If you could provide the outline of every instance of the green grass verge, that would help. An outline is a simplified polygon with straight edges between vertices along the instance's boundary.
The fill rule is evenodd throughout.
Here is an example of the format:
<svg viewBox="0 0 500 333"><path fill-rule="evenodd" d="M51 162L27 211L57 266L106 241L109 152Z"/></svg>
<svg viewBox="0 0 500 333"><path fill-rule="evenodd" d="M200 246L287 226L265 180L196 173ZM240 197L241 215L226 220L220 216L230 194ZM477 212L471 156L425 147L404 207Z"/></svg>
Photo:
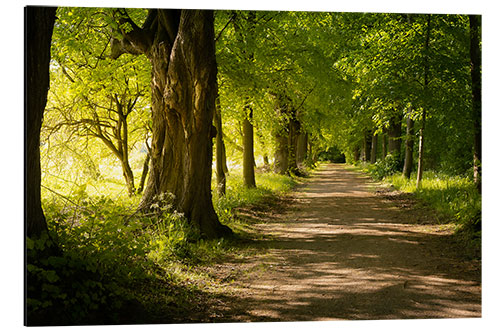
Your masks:
<svg viewBox="0 0 500 333"><path fill-rule="evenodd" d="M467 177L461 176L452 176L433 171L424 171L421 184L417 189L416 182L416 175L414 172L409 180L399 172L394 173L387 175L380 173L380 165L360 164L354 168L372 176L373 179L393 186L398 190L409 193L413 193L417 201L423 202L435 209L440 214L444 217L442 220L448 222L452 222L455 226L456 235L463 241L472 252L479 253L481 246L481 195L477 190L472 180Z"/></svg>

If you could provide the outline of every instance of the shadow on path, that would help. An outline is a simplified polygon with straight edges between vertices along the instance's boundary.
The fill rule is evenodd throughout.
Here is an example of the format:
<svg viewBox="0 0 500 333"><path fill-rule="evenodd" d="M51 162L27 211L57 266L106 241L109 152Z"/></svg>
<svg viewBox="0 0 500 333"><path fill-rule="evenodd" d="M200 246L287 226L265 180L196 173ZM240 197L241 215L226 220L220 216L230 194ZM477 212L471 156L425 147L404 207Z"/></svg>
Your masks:
<svg viewBox="0 0 500 333"><path fill-rule="evenodd" d="M236 279L236 289L229 301L232 305L224 313L220 321L301 321L343 319L387 319L481 317L481 303L480 262L462 259L450 232L432 223L432 211L427 218L408 210L402 210L394 203L376 195L368 179L355 172L346 170L342 165L325 165L304 185L299 188L295 201L286 213L271 216L255 227L263 233L271 235L267 240L257 241L257 246L269 249L271 255L264 258L256 258L250 264L247 259L233 262L249 272ZM248 267L262 267L256 270Z"/></svg>

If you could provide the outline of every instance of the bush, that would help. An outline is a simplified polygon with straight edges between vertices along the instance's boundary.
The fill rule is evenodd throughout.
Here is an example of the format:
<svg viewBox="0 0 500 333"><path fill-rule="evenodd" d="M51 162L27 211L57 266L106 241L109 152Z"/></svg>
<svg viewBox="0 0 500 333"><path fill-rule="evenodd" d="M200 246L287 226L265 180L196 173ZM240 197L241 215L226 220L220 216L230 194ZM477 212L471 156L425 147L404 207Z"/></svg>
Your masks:
<svg viewBox="0 0 500 333"><path fill-rule="evenodd" d="M119 322L118 314L124 304L130 300L125 291L120 276L115 274L111 275L102 270L99 258L85 256L81 251L68 250L47 256L47 248L52 246L52 241L48 234L44 233L36 240L27 238L27 301L28 325L57 325L103 323L115 323ZM103 313L107 314L103 318Z"/></svg>
<svg viewBox="0 0 500 333"><path fill-rule="evenodd" d="M403 168L402 162L398 154L388 154L385 158L381 160L376 162L375 164L369 165L368 170L372 178L377 180L381 180L386 177L397 173L402 171L402 166Z"/></svg>
<svg viewBox="0 0 500 333"><path fill-rule="evenodd" d="M138 203L139 197L112 199L107 196L89 196L83 187L72 196L64 197L60 195L44 199L43 205L50 232L37 239L27 239L27 305L28 325L61 325L139 323L145 319L142 303L150 302L153 298L158 304L165 304L174 299L181 298L180 303L187 304L190 293L195 293L196 284L185 284L186 279L197 280L200 276L194 276L190 266L208 262L234 249L232 240L202 240L183 215L173 210L173 196L166 193L156 197L147 213L134 210ZM214 205L221 221L234 228L233 208L253 204L287 191L296 184L292 177L270 174L257 174L258 188L248 189L243 186L240 175L229 176L227 195L220 198L214 196ZM47 251L54 243L59 245L56 252ZM161 294L155 293L158 288L169 289ZM146 291L136 286L150 286ZM175 294L174 288L183 292Z"/></svg>

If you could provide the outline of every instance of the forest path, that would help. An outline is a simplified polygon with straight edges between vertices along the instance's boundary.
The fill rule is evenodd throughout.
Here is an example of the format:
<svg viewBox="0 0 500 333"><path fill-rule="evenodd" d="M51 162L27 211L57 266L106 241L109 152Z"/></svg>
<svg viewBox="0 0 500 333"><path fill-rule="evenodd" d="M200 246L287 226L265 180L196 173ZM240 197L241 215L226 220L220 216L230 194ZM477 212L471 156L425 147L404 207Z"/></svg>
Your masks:
<svg viewBox="0 0 500 333"><path fill-rule="evenodd" d="M256 242L268 251L266 255L219 265L234 272L233 291L229 301L220 311L214 321L305 321L347 319L455 318L457 317L481 317L481 302L480 261L465 259L452 239L450 229L434 223L435 218L428 209L415 207L407 201L377 193L375 184L365 176L342 165L325 163L297 190L292 203L281 213L268 213L263 222L253 226L260 232L271 236Z"/></svg>

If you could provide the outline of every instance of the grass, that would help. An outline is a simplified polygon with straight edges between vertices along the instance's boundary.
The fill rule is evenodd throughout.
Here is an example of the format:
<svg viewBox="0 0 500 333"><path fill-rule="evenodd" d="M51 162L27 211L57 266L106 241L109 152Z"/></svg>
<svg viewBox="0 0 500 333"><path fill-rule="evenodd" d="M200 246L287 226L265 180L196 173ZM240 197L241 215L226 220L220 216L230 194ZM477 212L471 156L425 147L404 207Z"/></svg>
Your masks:
<svg viewBox="0 0 500 333"><path fill-rule="evenodd" d="M290 191L296 182L289 177L265 173L256 174L257 188L248 189L242 184L241 174L233 170L227 181L227 195L222 197L213 196L214 206L221 222L235 230L237 237L232 239L201 240L183 216L173 210L168 195L158 199L156 214L145 215L135 212L140 197L128 197L121 187L106 186L105 182L86 185L65 184L59 179L56 185L46 177L42 189L43 205L50 231L50 237L43 237L37 241L28 239L28 302L29 324L105 324L179 321L191 314L208 310L202 307L224 289L225 283L215 276L206 273L203 268L228 255L245 256L248 250L237 241L250 231L246 224L234 217L234 209L260 203ZM63 252L44 256L40 255L52 242L56 242Z"/></svg>
<svg viewBox="0 0 500 333"><path fill-rule="evenodd" d="M463 176L453 176L433 171L425 171L420 185L417 189L416 182L416 175L414 172L410 179L405 178L400 172L384 175L377 171L377 166L365 164L356 168L372 176L375 180L380 181L393 186L398 190L409 193L413 193L415 197L418 201L426 204L435 209L440 215L443 222L452 222L455 226L456 234L466 246L471 253L480 253L481 243L481 196L478 192L473 182L470 178Z"/></svg>

